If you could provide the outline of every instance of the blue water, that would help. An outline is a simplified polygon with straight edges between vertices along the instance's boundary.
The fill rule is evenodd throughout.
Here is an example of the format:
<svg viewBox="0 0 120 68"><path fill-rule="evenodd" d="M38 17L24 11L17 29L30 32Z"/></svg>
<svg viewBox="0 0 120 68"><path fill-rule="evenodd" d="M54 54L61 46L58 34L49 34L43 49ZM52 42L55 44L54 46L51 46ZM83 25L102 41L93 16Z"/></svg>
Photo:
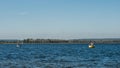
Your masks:
<svg viewBox="0 0 120 68"><path fill-rule="evenodd" d="M90 49L89 47L88 49L88 45L84 44L22 44L21 47L17 48L15 44L0 44L0 68L120 68L120 44L97 44L96 43L95 48Z"/></svg>

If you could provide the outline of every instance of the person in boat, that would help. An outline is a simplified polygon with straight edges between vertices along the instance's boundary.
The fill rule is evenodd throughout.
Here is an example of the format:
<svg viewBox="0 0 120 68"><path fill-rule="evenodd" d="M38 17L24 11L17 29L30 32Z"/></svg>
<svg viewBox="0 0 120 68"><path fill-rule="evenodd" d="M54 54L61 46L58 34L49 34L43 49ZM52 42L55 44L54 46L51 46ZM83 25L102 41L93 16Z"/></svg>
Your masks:
<svg viewBox="0 0 120 68"><path fill-rule="evenodd" d="M94 43L95 42L90 42L89 48L95 48Z"/></svg>

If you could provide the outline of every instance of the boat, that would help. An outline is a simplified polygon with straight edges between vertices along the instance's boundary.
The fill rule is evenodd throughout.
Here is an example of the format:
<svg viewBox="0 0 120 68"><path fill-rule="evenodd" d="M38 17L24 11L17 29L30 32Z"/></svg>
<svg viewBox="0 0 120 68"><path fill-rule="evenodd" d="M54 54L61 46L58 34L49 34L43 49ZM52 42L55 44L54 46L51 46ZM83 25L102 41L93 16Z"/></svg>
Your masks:
<svg viewBox="0 0 120 68"><path fill-rule="evenodd" d="M22 41L20 46L20 44L19 40L16 45L16 47L19 47L17 48L21 47L21 46L23 43Z"/></svg>
<svg viewBox="0 0 120 68"><path fill-rule="evenodd" d="M91 48L95 48L95 46L93 42L92 41L88 47Z"/></svg>
<svg viewBox="0 0 120 68"><path fill-rule="evenodd" d="M95 48L95 46L93 45L89 45L89 48Z"/></svg>
<svg viewBox="0 0 120 68"><path fill-rule="evenodd" d="M20 47L21 46L17 44L16 47Z"/></svg>

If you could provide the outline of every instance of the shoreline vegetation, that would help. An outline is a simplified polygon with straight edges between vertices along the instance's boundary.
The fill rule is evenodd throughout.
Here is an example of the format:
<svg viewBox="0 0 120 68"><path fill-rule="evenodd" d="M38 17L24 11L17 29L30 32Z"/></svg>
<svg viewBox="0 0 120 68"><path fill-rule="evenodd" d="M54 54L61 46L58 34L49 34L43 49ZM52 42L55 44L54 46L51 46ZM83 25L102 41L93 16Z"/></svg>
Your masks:
<svg viewBox="0 0 120 68"><path fill-rule="evenodd" d="M19 40L0 40L0 44L89 44L89 42L94 41L96 45L97 44L120 44L120 39L71 39L67 40L59 39L35 39L27 38L29 39Z"/></svg>

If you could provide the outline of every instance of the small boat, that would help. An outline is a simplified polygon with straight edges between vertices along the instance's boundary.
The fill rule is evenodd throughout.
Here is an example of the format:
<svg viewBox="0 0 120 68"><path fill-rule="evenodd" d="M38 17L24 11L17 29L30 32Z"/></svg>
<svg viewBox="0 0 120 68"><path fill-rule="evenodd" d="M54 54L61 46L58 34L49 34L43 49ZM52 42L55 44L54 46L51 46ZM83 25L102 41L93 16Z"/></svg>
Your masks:
<svg viewBox="0 0 120 68"><path fill-rule="evenodd" d="M89 45L89 48L95 48L95 46L93 45Z"/></svg>
<svg viewBox="0 0 120 68"><path fill-rule="evenodd" d="M21 46L23 43L22 41L20 46L20 43L18 40L16 46L17 48L21 47Z"/></svg>
<svg viewBox="0 0 120 68"><path fill-rule="evenodd" d="M20 47L21 46L17 44L16 47Z"/></svg>
<svg viewBox="0 0 120 68"><path fill-rule="evenodd" d="M88 47L91 48L95 48L95 46L93 42L92 41Z"/></svg>

